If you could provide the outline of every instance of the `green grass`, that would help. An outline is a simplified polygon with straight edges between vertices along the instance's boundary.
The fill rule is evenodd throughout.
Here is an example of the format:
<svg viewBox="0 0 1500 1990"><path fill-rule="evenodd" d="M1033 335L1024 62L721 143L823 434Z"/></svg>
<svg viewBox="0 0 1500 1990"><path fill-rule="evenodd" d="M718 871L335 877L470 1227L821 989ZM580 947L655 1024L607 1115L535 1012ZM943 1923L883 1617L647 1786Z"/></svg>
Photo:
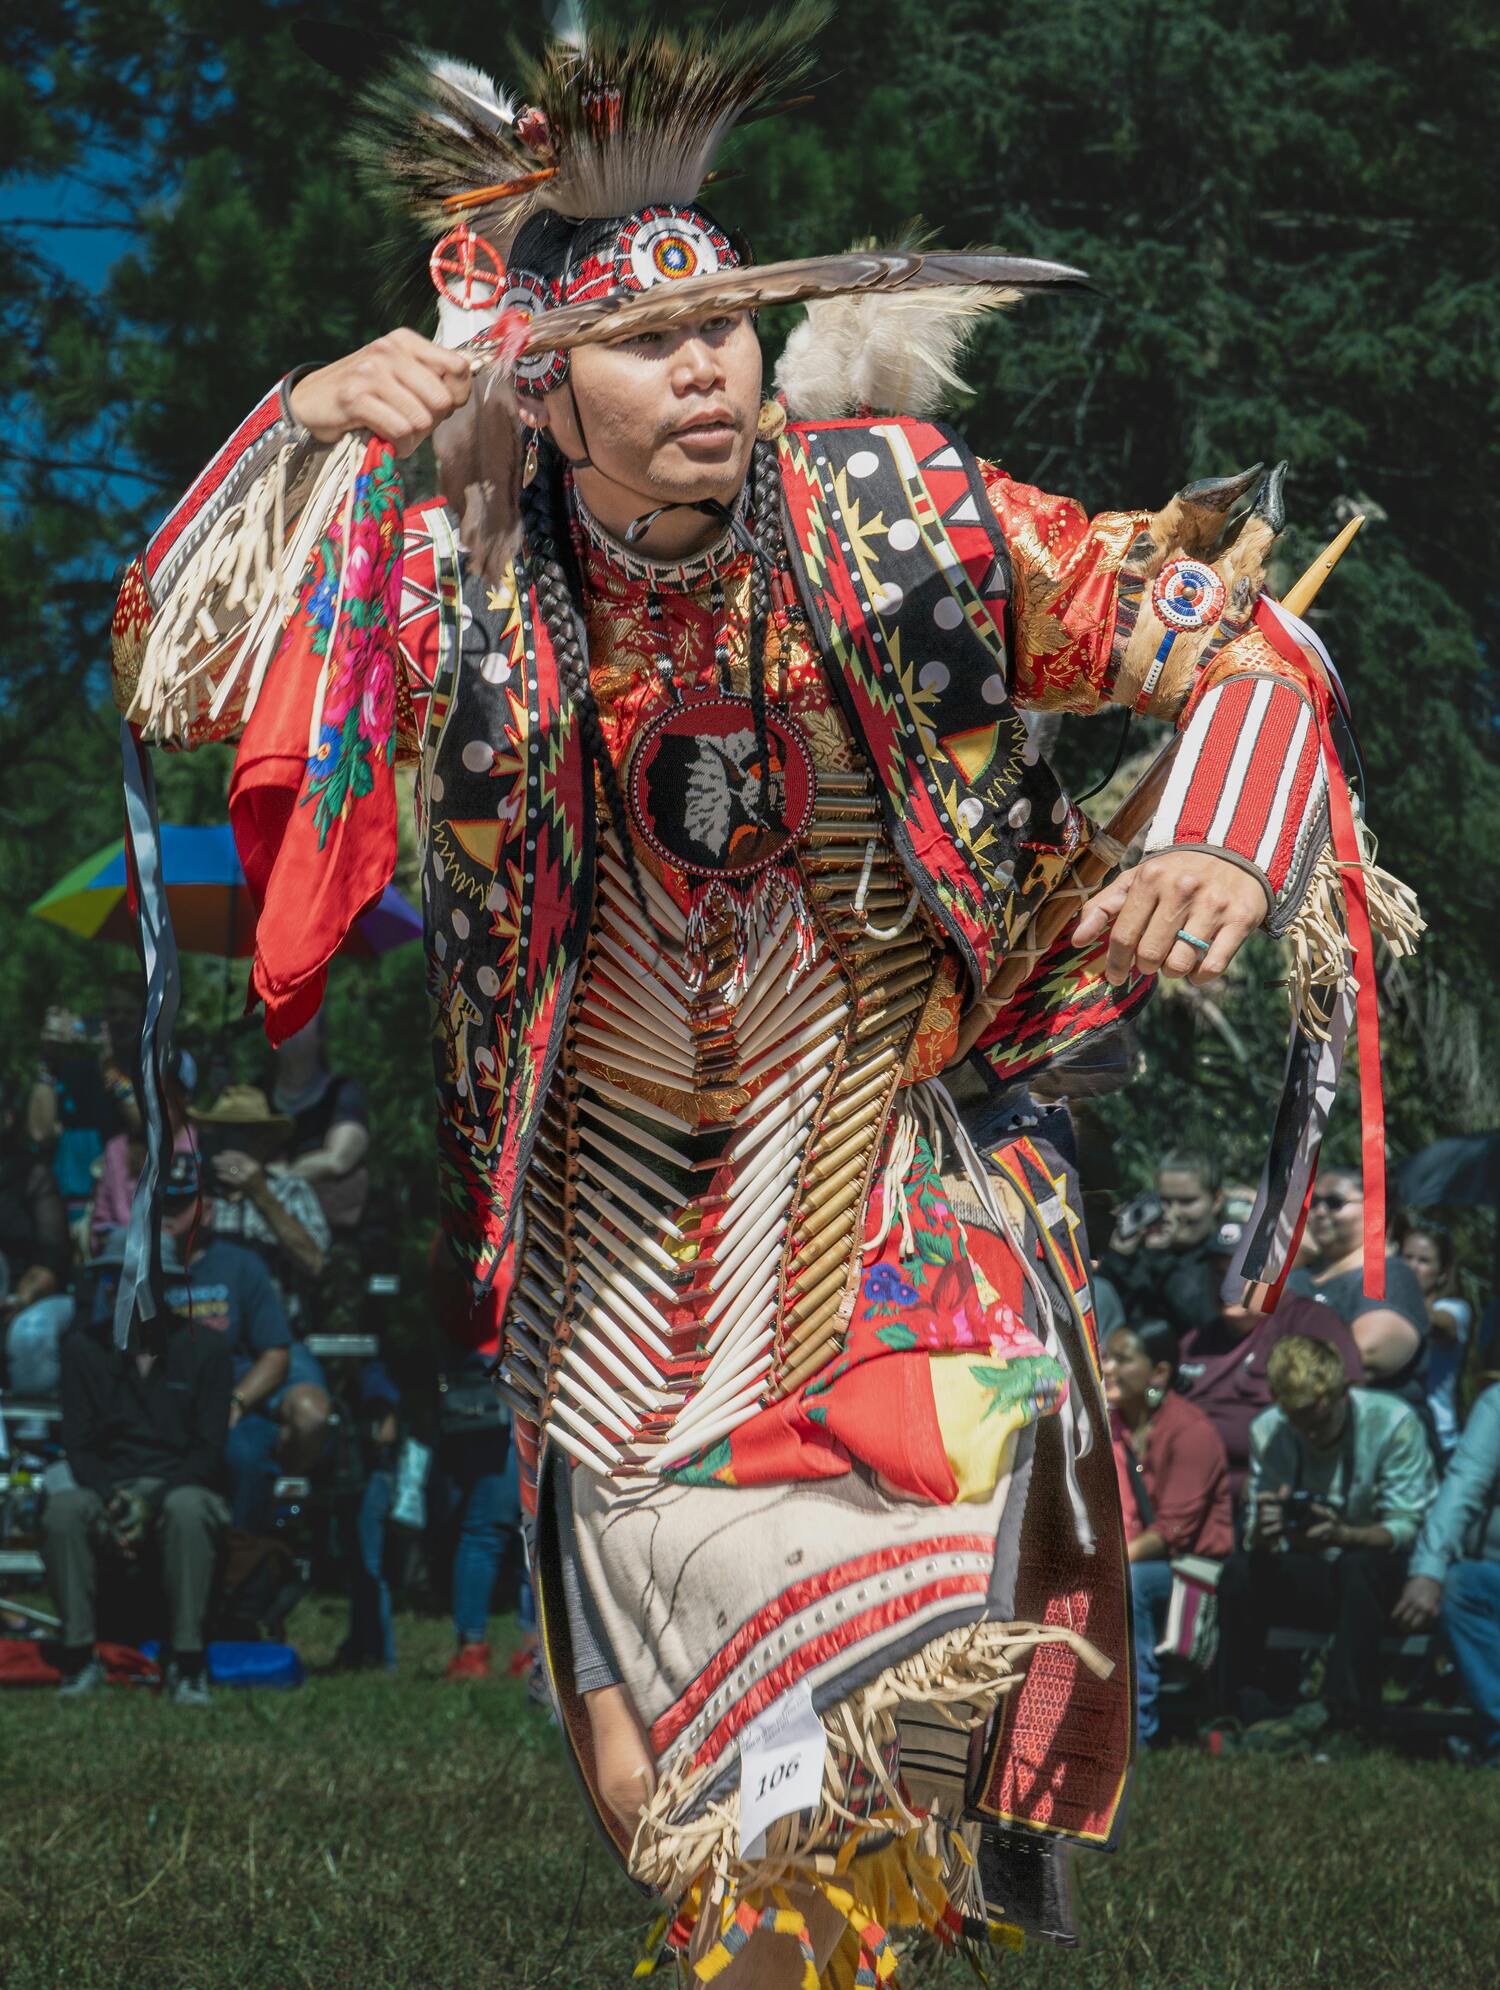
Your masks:
<svg viewBox="0 0 1500 1990"><path fill-rule="evenodd" d="M0 1695L0 1984L6 1990L343 1989L613 1990L627 1981L649 1910L591 1836L555 1729L508 1679L456 1689L440 1679L448 1647L441 1623L400 1620L401 1677L314 1678L299 1694L221 1695L209 1713L180 1713L126 1688L71 1708L44 1692ZM1211 1759L1180 1749L1147 1760L1136 1782L1122 1852L1081 1860L1081 1947L1002 1962L999 1984L1111 1990L1116 1986L1359 1986L1492 1986L1500 1981L1500 1778L1384 1755L1331 1763ZM340 1606L313 1600L293 1618L293 1633L310 1665L327 1661L343 1625ZM974 1979L952 1964L909 1979L949 1990Z"/></svg>

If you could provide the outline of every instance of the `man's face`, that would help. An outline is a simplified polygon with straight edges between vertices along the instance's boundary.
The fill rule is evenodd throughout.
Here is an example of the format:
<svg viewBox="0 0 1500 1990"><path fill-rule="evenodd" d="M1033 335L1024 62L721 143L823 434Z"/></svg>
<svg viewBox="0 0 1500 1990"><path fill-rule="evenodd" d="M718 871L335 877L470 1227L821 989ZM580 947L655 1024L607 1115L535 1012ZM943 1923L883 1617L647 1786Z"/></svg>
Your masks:
<svg viewBox="0 0 1500 1990"><path fill-rule="evenodd" d="M200 1237L206 1237L212 1228L212 1203L206 1194L197 1199L174 1200L165 1203L162 1216L162 1233L171 1237L184 1246L196 1227Z"/></svg>
<svg viewBox="0 0 1500 1990"><path fill-rule="evenodd" d="M1330 1448L1341 1437L1346 1413L1346 1393L1340 1391L1328 1396L1317 1398L1311 1403L1297 1408L1283 1407L1285 1415L1296 1431L1313 1448L1322 1450Z"/></svg>
<svg viewBox="0 0 1500 1990"><path fill-rule="evenodd" d="M1319 1177L1310 1202L1307 1231L1321 1259L1331 1261L1344 1257L1358 1245L1362 1236L1363 1196L1361 1183L1350 1176L1335 1173Z"/></svg>
<svg viewBox="0 0 1500 1990"><path fill-rule="evenodd" d="M756 436L762 384L761 351L749 314L738 312L672 330L579 349L573 354L570 381L545 398L547 424L565 455L576 458L586 450L595 474L657 503L731 502L744 482Z"/></svg>
<svg viewBox="0 0 1500 1990"><path fill-rule="evenodd" d="M279 1159L287 1143L287 1134L280 1124L253 1123L226 1126L221 1129L220 1150L236 1150L246 1155L264 1167Z"/></svg>
<svg viewBox="0 0 1500 1990"><path fill-rule="evenodd" d="M1219 1196L1190 1171L1166 1169L1158 1175L1158 1191L1170 1225L1169 1248L1183 1250L1202 1242L1218 1224Z"/></svg>

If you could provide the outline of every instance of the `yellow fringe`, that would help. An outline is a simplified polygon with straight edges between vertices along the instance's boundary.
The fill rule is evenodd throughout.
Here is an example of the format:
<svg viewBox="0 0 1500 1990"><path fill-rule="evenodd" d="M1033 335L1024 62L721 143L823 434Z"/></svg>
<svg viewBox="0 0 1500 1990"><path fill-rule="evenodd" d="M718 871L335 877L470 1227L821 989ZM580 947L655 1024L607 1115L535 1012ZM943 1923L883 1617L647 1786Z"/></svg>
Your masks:
<svg viewBox="0 0 1500 1990"><path fill-rule="evenodd" d="M631 1873L676 1905L669 1911L690 1930L683 1966L695 1984L710 1984L725 1971L760 1927L794 1935L804 1947L803 1990L855 1990L860 1971L873 1972L876 1983L895 1990L898 1955L889 1930L920 1932L951 1943L965 1919L987 1921L989 1944L1017 1948L1025 1941L1020 1929L988 1920L973 1845L975 1826L952 1827L939 1815L913 1812L885 1764L897 1734L894 1709L906 1702L921 1701L963 1730L987 1718L1001 1695L1021 1682L1023 1660L1041 1643L1065 1643L1097 1676L1107 1676L1113 1667L1092 1645L1069 1629L1024 1623L981 1623L937 1638L822 1715L829 1746L820 1804L806 1825L799 1815L780 1820L767 1834L765 1854L749 1863L739 1855L738 1790L687 1818L715 1771L693 1771L685 1756L665 1771L638 1825L630 1860ZM846 1929L820 1976L812 1975L807 1917L787 1897L790 1885L816 1892L844 1919ZM849 1808L856 1765L884 1794L877 1808L861 1816ZM637 1973L652 1973L664 1931L659 1921Z"/></svg>
<svg viewBox="0 0 1500 1990"><path fill-rule="evenodd" d="M901 1958L893 1935L926 1935L952 1947L964 1916L986 1921L988 1946L1021 1952L1026 1940L1020 1927L987 1919L981 1894L961 1904L946 1883L942 1854L928 1849L925 1841L939 1834L930 1818L921 1829L902 1832L895 1813L873 1816L827 1865L829 1870L800 1879L799 1884L817 1894L844 1920L845 1928L818 1976L811 1973L809 1920L779 1886L736 1888L714 1903L701 1884L693 1888L680 1913L692 1931L683 1965L692 1984L710 1984L722 1975L760 1926L796 1936L803 1945L803 1990L856 1990L862 1967L871 1972L876 1983L897 1990ZM661 1930L659 1922L646 1958L636 1967L638 1976L654 1971ZM875 1850L861 1849L864 1836L899 1834ZM958 1834L946 1833L952 1847Z"/></svg>
<svg viewBox="0 0 1500 1990"><path fill-rule="evenodd" d="M1326 1040L1330 1033L1330 1018L1337 999L1351 981L1348 939L1344 916L1344 880L1331 839L1325 843L1315 865L1304 898L1285 935L1293 956L1288 986L1294 1017L1313 1040ZM1375 838L1356 809L1354 825L1372 930L1398 959L1411 955L1425 926L1418 901L1409 887L1377 864ZM1335 1000L1319 1001L1320 991L1327 991Z"/></svg>

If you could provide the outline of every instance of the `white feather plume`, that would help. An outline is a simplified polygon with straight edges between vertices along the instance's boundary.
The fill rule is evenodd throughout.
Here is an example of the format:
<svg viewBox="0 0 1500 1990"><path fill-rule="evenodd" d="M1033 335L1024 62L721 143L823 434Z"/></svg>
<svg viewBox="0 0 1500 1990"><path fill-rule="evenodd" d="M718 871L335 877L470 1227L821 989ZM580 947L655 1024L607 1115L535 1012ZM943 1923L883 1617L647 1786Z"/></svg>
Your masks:
<svg viewBox="0 0 1500 1990"><path fill-rule="evenodd" d="M833 420L868 410L872 414L930 416L940 412L967 389L957 367L983 316L1018 302L1021 291L978 287L933 288L909 292L876 292L815 300L808 305L804 319L789 335L773 376L792 419Z"/></svg>
<svg viewBox="0 0 1500 1990"><path fill-rule="evenodd" d="M464 98L481 120L489 122L495 132L503 131L514 122L515 105L491 76L474 66L454 58L430 52L425 59L432 74L452 90Z"/></svg>

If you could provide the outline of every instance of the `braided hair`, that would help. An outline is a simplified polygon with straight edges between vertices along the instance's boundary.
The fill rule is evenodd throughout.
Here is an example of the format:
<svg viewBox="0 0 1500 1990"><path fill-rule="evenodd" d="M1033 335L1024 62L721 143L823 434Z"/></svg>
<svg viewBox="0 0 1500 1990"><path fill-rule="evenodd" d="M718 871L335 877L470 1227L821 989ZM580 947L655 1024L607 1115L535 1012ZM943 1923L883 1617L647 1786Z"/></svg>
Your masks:
<svg viewBox="0 0 1500 1990"><path fill-rule="evenodd" d="M750 613L748 654L750 695L760 777L759 813L763 821L767 811L770 777L765 652L771 614L771 582L781 551L778 466L774 444L762 438L756 442L752 456L750 514L753 539L750 578Z"/></svg>
<svg viewBox="0 0 1500 1990"><path fill-rule="evenodd" d="M608 749L590 683L589 664L583 636L579 586L565 523L564 462L549 437L539 436L536 473L521 495L526 562L558 667L563 690L575 708L586 755L598 773L609 816L633 892L649 927L653 924L630 832L620 780Z"/></svg>

